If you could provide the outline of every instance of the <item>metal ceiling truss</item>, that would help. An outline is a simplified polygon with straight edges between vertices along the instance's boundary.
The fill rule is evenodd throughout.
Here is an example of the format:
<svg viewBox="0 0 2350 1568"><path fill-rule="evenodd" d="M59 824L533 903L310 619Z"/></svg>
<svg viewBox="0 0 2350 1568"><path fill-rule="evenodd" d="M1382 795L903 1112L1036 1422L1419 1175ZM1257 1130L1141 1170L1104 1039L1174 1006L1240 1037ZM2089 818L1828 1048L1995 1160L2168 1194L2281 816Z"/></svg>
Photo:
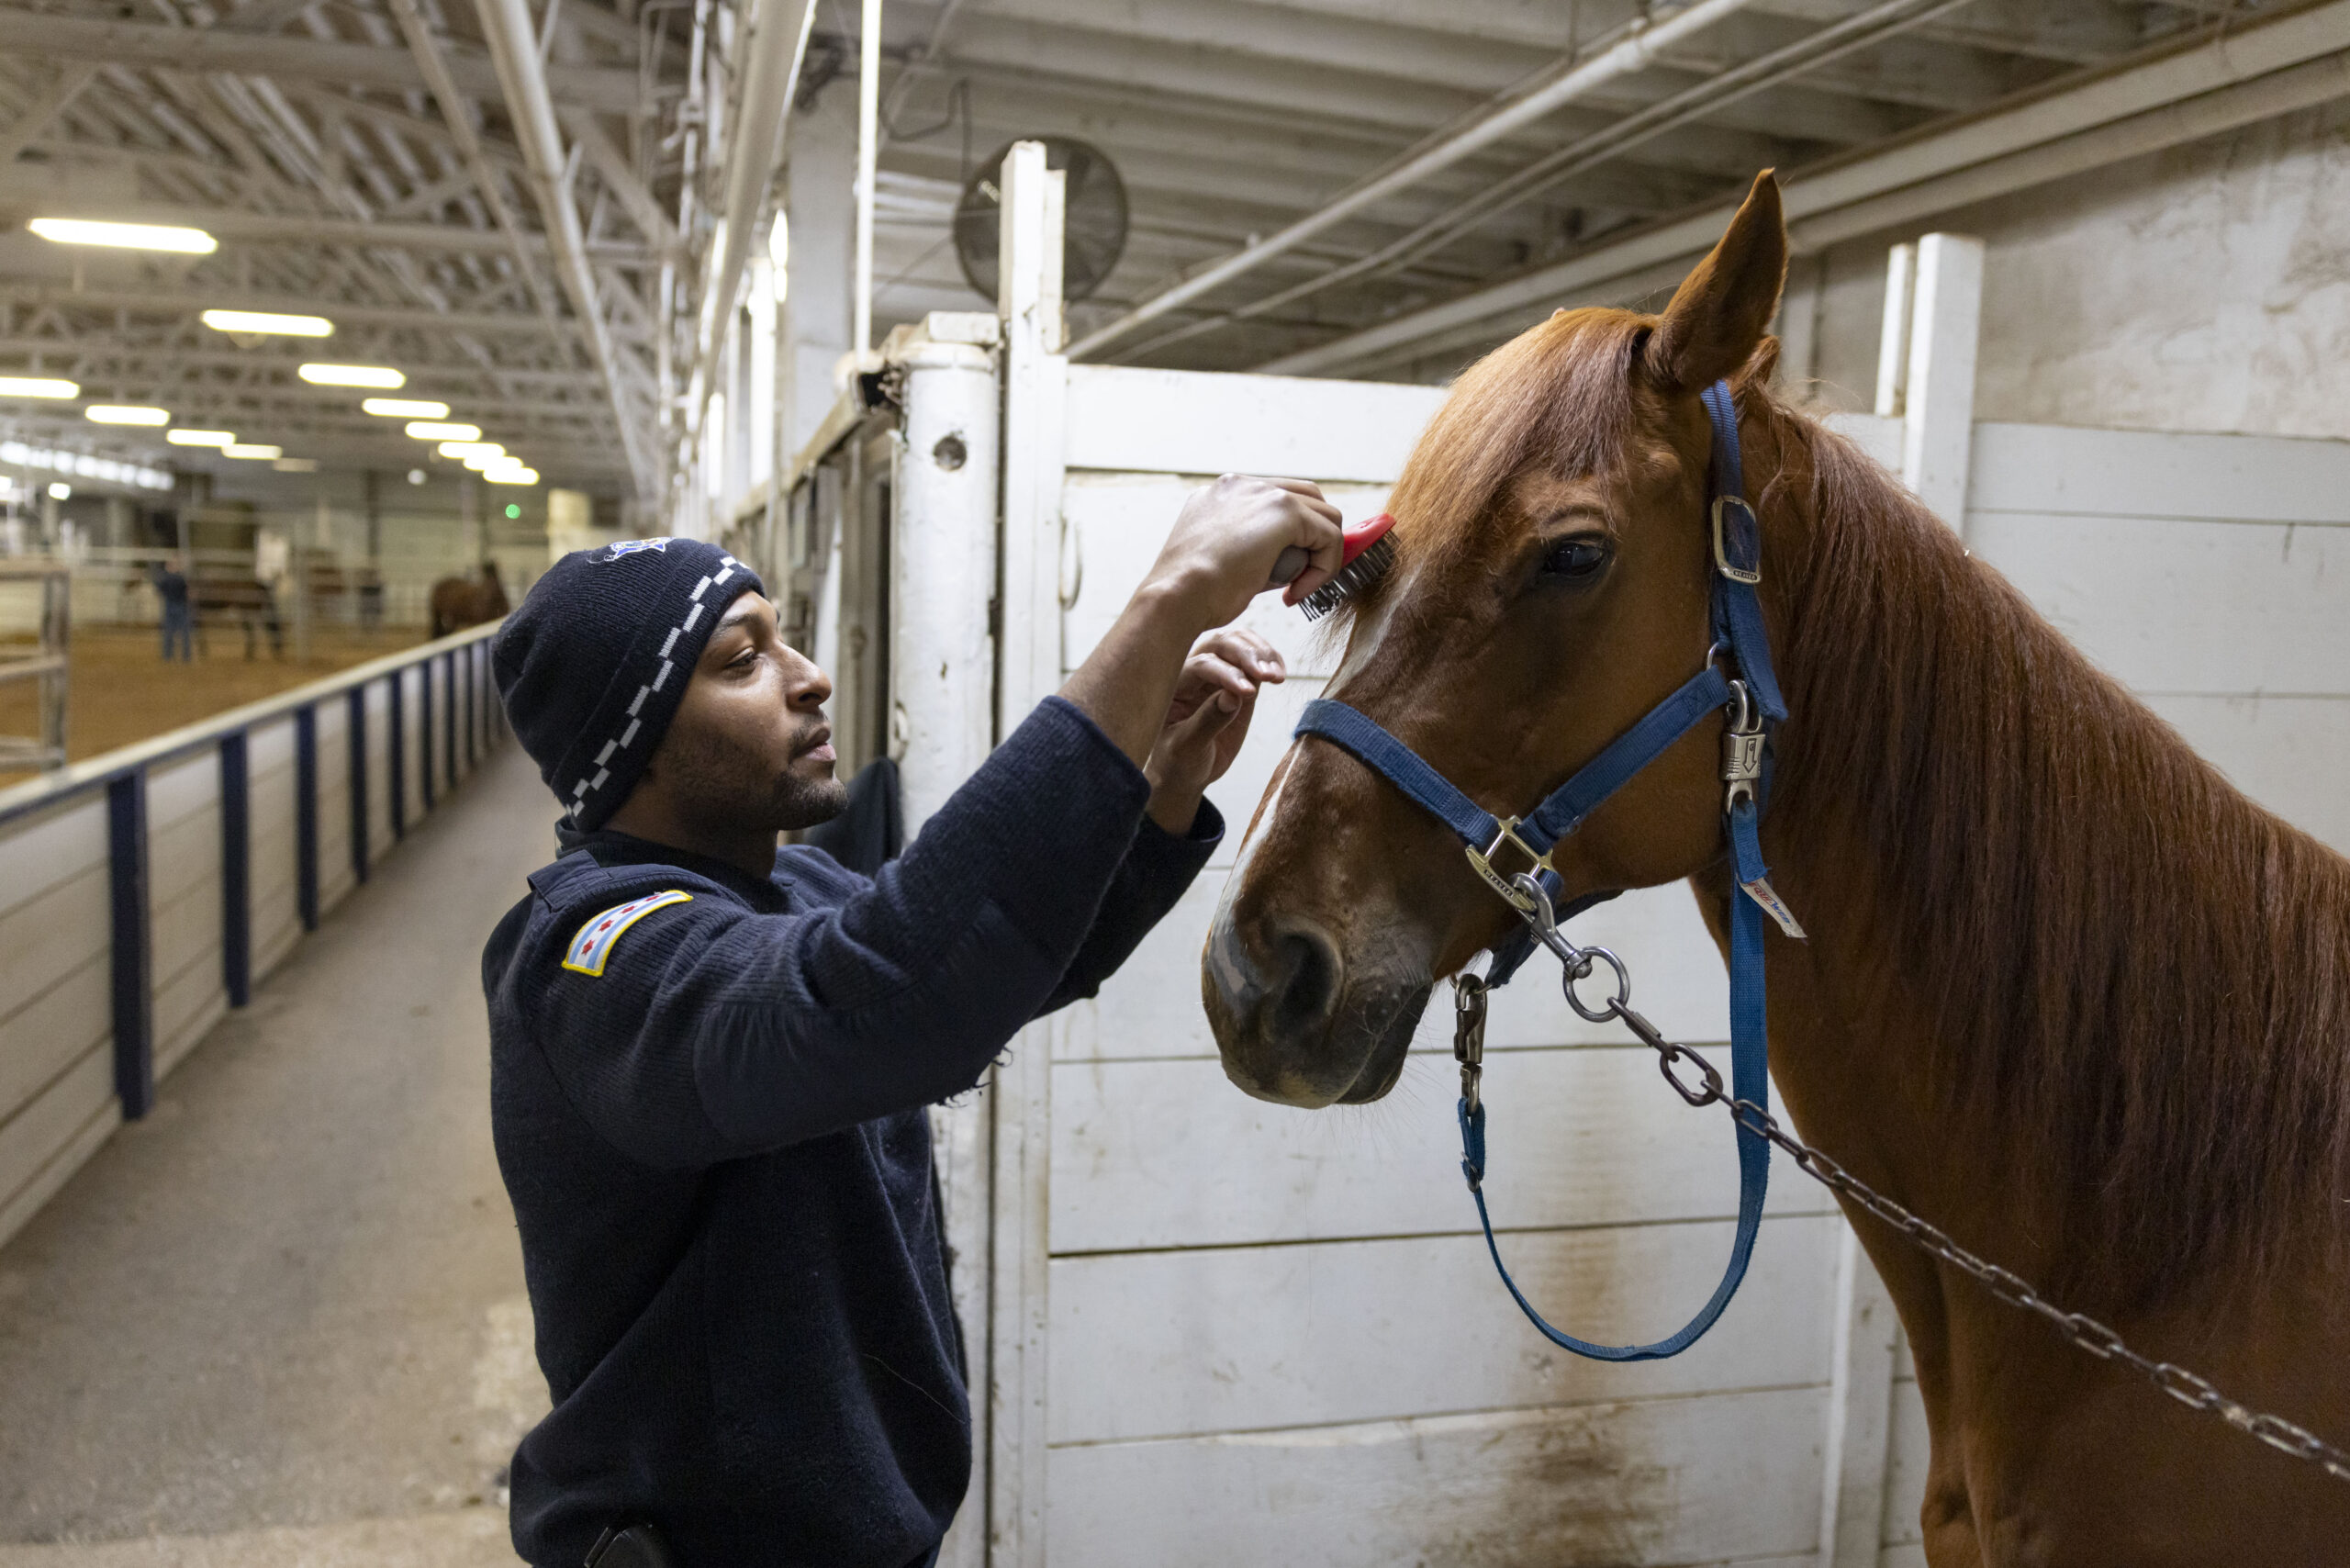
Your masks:
<svg viewBox="0 0 2350 1568"><path fill-rule="evenodd" d="M1208 367L1417 374L1493 339L1532 300L1628 286L1677 265L1666 241L1773 163L1796 176L1858 166L2087 81L2151 49L2192 47L2343 0L889 0L876 241L877 330L929 308L978 308L946 241L968 162L1020 134L1070 135L1107 151L1126 179L1133 224L1119 270L1071 315L1080 356ZM186 415L233 409L319 449L382 466L407 448L332 396L287 378L300 356L378 359L546 465L546 474L664 506L693 436L775 155L759 106L778 97L773 60L811 15L800 0L60 0L44 9L0 4L0 222L41 214L190 223L221 241L207 257L73 253L0 232L0 368L39 364ZM194 324L210 308L327 314L341 329L327 344L233 342ZM824 5L799 97L855 91L856 6ZM4 405L0 420L70 441L71 411Z"/></svg>

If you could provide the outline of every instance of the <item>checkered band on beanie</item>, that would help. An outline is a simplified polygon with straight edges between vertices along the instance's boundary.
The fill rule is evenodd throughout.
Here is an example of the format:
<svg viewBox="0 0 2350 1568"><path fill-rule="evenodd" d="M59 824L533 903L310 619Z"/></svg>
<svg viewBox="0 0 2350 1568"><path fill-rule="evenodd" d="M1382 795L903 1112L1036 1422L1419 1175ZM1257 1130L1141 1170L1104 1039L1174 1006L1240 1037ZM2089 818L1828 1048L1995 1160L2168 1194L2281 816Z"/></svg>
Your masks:
<svg viewBox="0 0 2350 1568"><path fill-rule="evenodd" d="M629 795L677 710L694 666L727 604L744 592L765 590L756 574L711 543L680 538L652 538L566 554L539 579L494 640L492 669L511 727L565 810L568 825L586 831L600 826Z"/></svg>

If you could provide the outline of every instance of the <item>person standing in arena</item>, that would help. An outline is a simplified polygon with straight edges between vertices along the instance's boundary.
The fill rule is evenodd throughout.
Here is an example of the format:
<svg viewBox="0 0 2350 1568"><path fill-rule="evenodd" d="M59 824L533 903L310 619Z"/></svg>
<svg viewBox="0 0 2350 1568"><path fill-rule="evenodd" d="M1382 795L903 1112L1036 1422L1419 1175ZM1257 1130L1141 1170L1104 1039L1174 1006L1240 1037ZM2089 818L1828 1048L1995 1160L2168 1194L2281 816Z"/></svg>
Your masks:
<svg viewBox="0 0 2350 1568"><path fill-rule="evenodd" d="M1284 549L1308 553L1292 600L1339 566L1339 514L1310 484L1225 477L1189 501L1147 579L1086 664L1020 724L898 857L869 880L778 836L839 812L822 672L784 643L758 577L713 544L680 539L637 540L563 558L497 636L492 666L513 728L563 806L559 857L498 925L485 950L498 1157L515 1207L552 1412L520 1444L511 1470L516 1550L536 1568L914 1568L931 1562L968 1484L972 1455L965 1364L940 1243L925 1106L970 1089L1028 1020L1096 991L1205 864L1224 825L1202 791L1232 763L1261 683L1284 677L1270 645L1227 625L1268 583Z"/></svg>

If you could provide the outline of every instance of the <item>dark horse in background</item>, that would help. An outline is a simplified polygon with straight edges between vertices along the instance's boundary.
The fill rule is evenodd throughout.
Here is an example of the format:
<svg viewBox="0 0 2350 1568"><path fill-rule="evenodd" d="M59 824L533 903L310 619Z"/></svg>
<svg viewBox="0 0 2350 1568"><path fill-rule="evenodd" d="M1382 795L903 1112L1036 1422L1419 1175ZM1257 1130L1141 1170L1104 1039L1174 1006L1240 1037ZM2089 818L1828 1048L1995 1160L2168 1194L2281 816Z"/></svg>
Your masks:
<svg viewBox="0 0 2350 1568"><path fill-rule="evenodd" d="M2249 801L1875 465L1769 391L1786 242L1776 185L1768 174L1661 318L1606 308L1561 312L1467 371L1423 436L1392 496L1397 564L1358 604L1332 695L1352 703L1495 813L1530 807L1699 668L1708 651L1707 423L1698 393L1729 376L1763 542L1761 600L1788 706L1762 846L1808 941L1767 934L1774 1082L1801 1134L1863 1181L2147 1351L2339 1444L2350 1442L2350 862ZM1933 1565L2350 1563L2350 1488L2090 1356L1847 1204L1907 1329L1932 1433L1923 1535ZM1429 991L1515 925L1442 827L1346 752L1312 739L1293 743L1258 812L1209 939L1204 999L1230 1077L1256 1096L1304 1107L1378 1099L1393 1086ZM1565 897L1689 879L1720 944L1734 884L1722 852L1718 721L1700 726L1600 808L1556 853Z"/></svg>
<svg viewBox="0 0 2350 1568"><path fill-rule="evenodd" d="M451 576L434 582L429 599L431 637L437 638L469 626L502 620L509 611L510 605L495 561L485 558L479 565L477 577Z"/></svg>

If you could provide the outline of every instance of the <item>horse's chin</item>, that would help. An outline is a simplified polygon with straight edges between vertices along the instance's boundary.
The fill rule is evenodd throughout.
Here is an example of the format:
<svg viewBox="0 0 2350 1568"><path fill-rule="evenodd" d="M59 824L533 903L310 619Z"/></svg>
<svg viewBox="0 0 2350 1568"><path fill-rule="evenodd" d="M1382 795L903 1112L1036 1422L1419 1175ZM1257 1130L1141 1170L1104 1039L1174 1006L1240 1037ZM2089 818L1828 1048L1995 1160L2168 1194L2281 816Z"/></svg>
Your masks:
<svg viewBox="0 0 2350 1568"><path fill-rule="evenodd" d="M1420 1018L1433 988L1426 980L1373 988L1370 994L1351 994L1323 1037L1312 1042L1287 1040L1277 1050L1227 1048L1223 1055L1227 1078L1253 1098L1299 1108L1318 1109L1334 1104L1366 1104L1385 1097L1398 1083Z"/></svg>

